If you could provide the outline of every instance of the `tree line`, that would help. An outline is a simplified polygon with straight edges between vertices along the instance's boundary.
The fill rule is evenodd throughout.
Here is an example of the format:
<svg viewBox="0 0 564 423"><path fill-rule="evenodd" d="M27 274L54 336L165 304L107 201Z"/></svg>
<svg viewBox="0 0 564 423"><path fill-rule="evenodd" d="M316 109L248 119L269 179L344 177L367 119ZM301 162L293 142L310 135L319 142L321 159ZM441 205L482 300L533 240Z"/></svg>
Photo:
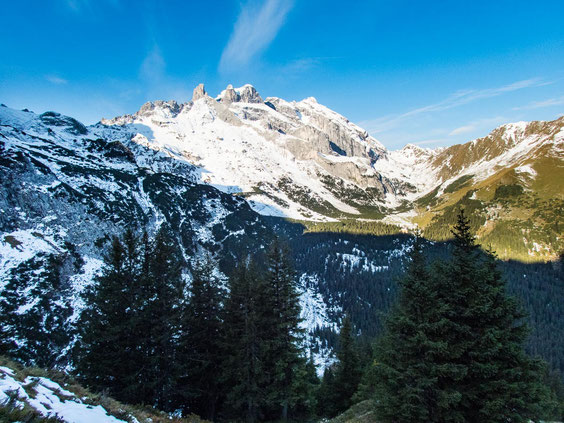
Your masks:
<svg viewBox="0 0 564 423"><path fill-rule="evenodd" d="M507 294L505 281L497 266L495 253L481 250L470 230L470 222L461 209L452 232L454 239L452 255L448 260L429 264L423 252L421 240L417 239L411 254L411 261L405 276L401 281L398 301L387 317L385 333L376 342L373 364L367 369L364 390L371 386L376 415L381 422L522 422L562 418L562 391L551 390L545 362L525 354L524 347L528 331L525 314L515 299Z"/></svg>
<svg viewBox="0 0 564 423"><path fill-rule="evenodd" d="M400 280L397 300L386 317L383 332L372 344L356 334L347 316L343 323L338 343L337 364L326 369L318 391L318 415L331 418L346 410L352 405L368 399L378 422L499 422L562 421L564 417L564 387L558 373L550 372L545 362L526 353L524 347L528 335L527 316L515 298L509 295L494 252L482 250L471 233L469 220L462 209L452 230L454 241L452 254L446 259L430 261L421 238L417 237L405 273Z"/></svg>
<svg viewBox="0 0 564 423"><path fill-rule="evenodd" d="M172 235L163 228L152 237L130 231L112 239L100 274L82 296L83 310L73 333L66 326L72 313L62 272L64 266L77 266L77 255L41 257L46 263L26 262L11 277L0 300L1 351L28 363L49 367L60 365L62 356L71 356L75 375L90 387L128 403L150 405L166 411L187 415L192 413L213 421L307 421L320 417L332 418L357 402L370 399L379 422L408 422L516 422L563 419L564 390L558 376L549 374L544 363L525 354L524 345L527 335L526 317L517 301L507 294L505 281L492 251L482 251L476 243L464 212L460 212L453 230L454 242L450 256L431 263L422 239L416 238L405 274L400 280L398 296L375 343L344 315L339 337L326 337L325 342L336 348L336 360L326 368L320 382L300 329L299 292L287 245L275 239L265 253L239 260L227 280L219 273L213 257L204 253L188 267ZM71 337L78 339L71 354L67 349ZM27 295L38 299L28 304L23 299Z"/></svg>
<svg viewBox="0 0 564 423"><path fill-rule="evenodd" d="M123 402L148 404L170 412L178 411L185 415L193 413L210 420L238 420L253 421L297 419L311 414L314 403L315 368L303 350L299 322L299 301L296 281L285 245L275 239L259 265L253 257L240 261L226 285L217 272L216 265L209 255L194 264L190 284L183 281L182 256L163 229L152 240L145 234L140 240L130 230L120 238L113 239L102 273L84 296L85 306L81 319L79 342L76 347L76 375L89 386L97 390L105 390Z"/></svg>

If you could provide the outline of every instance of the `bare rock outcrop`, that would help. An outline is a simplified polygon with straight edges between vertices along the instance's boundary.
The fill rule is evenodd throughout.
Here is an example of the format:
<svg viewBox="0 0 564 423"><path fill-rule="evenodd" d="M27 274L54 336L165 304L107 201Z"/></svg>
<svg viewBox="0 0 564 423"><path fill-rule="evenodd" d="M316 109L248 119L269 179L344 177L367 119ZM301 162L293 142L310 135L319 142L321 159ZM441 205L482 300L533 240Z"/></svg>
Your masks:
<svg viewBox="0 0 564 423"><path fill-rule="evenodd" d="M195 89L194 87L192 101L194 102L202 98L207 96L207 93L204 87L204 84L200 83Z"/></svg>

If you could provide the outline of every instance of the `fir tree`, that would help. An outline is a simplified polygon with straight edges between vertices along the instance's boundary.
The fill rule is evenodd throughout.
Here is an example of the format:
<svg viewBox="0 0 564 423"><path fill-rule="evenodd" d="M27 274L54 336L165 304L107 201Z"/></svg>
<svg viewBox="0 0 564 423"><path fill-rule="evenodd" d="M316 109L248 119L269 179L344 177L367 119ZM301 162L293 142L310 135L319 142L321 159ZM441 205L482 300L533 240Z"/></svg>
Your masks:
<svg viewBox="0 0 564 423"><path fill-rule="evenodd" d="M80 342L77 349L77 373L92 388L98 390L108 390L115 398L132 403L139 403L139 386L137 375L138 368L143 368L135 331L135 320L136 302L139 289L139 275L136 271L132 272L129 265L132 261L127 252L136 254L136 249L126 248L118 237L114 237L109 251L105 257L103 270L94 283L86 292L84 296L85 305L80 324ZM134 243L128 234L129 244Z"/></svg>
<svg viewBox="0 0 564 423"><path fill-rule="evenodd" d="M435 370L442 366L442 353L447 345L441 338L446 335L443 330L444 321L441 314L445 311L439 300L439 293L434 286L428 271L423 253L423 242L417 236L410 257L410 263L405 276L400 282L401 289L397 304L391 311L386 322L386 332L379 340L376 346L374 367L372 373L372 381L375 385L376 410L379 418L384 422L401 421L418 422L439 421L436 417L442 404L448 404L451 392L439 385ZM445 371L453 370L446 367Z"/></svg>
<svg viewBox="0 0 564 423"><path fill-rule="evenodd" d="M178 336L178 326L179 302L183 294L179 254L164 229L160 229L152 243L145 234L141 243L131 230L127 230L122 239L114 237L101 274L94 285L85 293L85 308L81 317L81 341L78 347L77 373L88 385L97 390L108 390L115 397L126 402L151 404L165 410L171 410L174 382L177 373L175 353Z"/></svg>
<svg viewBox="0 0 564 423"><path fill-rule="evenodd" d="M335 383L334 366L330 366L325 369L323 375L320 385L317 391L316 399L316 414L325 417L332 417L337 415L338 411L336 406L338 399L335 390Z"/></svg>
<svg viewBox="0 0 564 423"><path fill-rule="evenodd" d="M190 289L190 299L183 309L181 324L181 331L177 358L182 376L177 387L183 399L183 407L187 410L209 420L215 420L217 407L222 393L220 379L224 356L223 344L221 339L222 331L223 306L222 301L224 294L220 281L214 273L216 265L208 253L203 259L196 262L192 273L193 277Z"/></svg>
<svg viewBox="0 0 564 423"><path fill-rule="evenodd" d="M339 338L339 345L337 353L338 362L336 367L334 389L336 398L335 407L337 414L342 412L349 408L352 404L352 398L358 388L361 376L360 362L355 343L355 339L352 333L352 324L349 317L345 316L342 325Z"/></svg>
<svg viewBox="0 0 564 423"><path fill-rule="evenodd" d="M222 382L228 387L227 398L227 413L234 418L242 417L249 423L255 422L259 418L261 408L264 403L264 389L267 380L264 370L264 363L261 346L263 341L260 328L259 302L263 297L260 292L264 285L260 281L253 262L249 259L248 263L239 263L229 281L229 294L225 307L224 335L223 339L225 347L228 352L222 372Z"/></svg>
<svg viewBox="0 0 564 423"><path fill-rule="evenodd" d="M298 421L311 419L311 417L316 415L317 401L317 391L319 388L320 383L312 356L308 359L303 358L300 364L297 368L296 375L296 379L294 383L294 387L295 393L298 399L292 411L292 415L293 419Z"/></svg>
<svg viewBox="0 0 564 423"><path fill-rule="evenodd" d="M524 322L525 315L514 298L508 297L505 288L505 282L497 268L495 255L490 251L482 254L471 233L468 219L461 209L453 233L455 238L453 256L446 273L446 286L452 289L451 294L443 298L454 312L450 316L451 326L449 350L458 352L451 361L465 370L462 377L456 380L460 394L460 400L453 410L467 421L485 421L498 422L509 421L522 422L537 419L542 416L542 406L548 392L541 382L542 363L527 356L523 350L528 330Z"/></svg>
<svg viewBox="0 0 564 423"><path fill-rule="evenodd" d="M495 258L492 253L482 254L470 231L468 219L461 210L453 232L455 238L452 258L448 263L437 265L430 276L416 244L407 277L402 281L400 299L388 322L387 333L381 340L375 368L380 379L377 394L377 412L382 421L472 422L476 421L499 422L536 420L540 415L540 405L547 393L539 380L540 364L524 354L523 345L526 335L523 316L514 300L506 295L504 282L496 267Z"/></svg>
<svg viewBox="0 0 564 423"><path fill-rule="evenodd" d="M147 262L143 265L144 271L140 278L141 282L133 323L141 355L140 368L137 378L142 388L140 398L145 403L153 405L164 410L172 410L174 394L173 390L178 372L178 363L176 359L176 352L179 334L180 312L180 304L184 291L182 276L182 263L180 254L165 228L161 227L152 242L144 245L145 250L143 255L147 258Z"/></svg>
<svg viewBox="0 0 564 423"><path fill-rule="evenodd" d="M267 401L271 409L273 419L276 414L283 420L287 420L289 411L296 403L298 399L295 392L296 372L301 361L301 351L300 346L302 331L299 327L300 319L300 312L299 299L296 279L290 261L290 253L286 245L275 239L271 245L267 254L267 269L264 282L265 288L263 292L264 296L259 303L262 326L265 334L263 348L265 352L265 366L269 379L267 387Z"/></svg>

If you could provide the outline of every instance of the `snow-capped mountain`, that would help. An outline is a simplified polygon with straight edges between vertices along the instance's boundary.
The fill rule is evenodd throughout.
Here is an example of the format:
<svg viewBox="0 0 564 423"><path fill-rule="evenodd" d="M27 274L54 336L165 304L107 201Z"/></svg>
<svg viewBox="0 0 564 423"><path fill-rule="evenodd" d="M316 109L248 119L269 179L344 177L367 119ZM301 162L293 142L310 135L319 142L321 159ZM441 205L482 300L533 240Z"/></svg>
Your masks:
<svg viewBox="0 0 564 423"><path fill-rule="evenodd" d="M100 125L86 127L74 119L50 111L41 115L0 106L0 270L0 282L4 281L17 266L28 260L39 259L46 254L64 254L76 249L84 260L83 268L71 275L76 281L71 284L80 290L100 266L103 252L100 247L109 236L122 233L126 229L155 231L164 221L175 234L187 257L193 256L201 248L216 252L222 249L243 253L257 248L271 232L259 215L252 211L244 199L224 193L208 185L197 183L201 171L186 161L171 159L166 152L147 148L134 142L135 134L125 128Z"/></svg>
<svg viewBox="0 0 564 423"><path fill-rule="evenodd" d="M100 268L107 239L127 228L153 231L165 223L177 239L187 260L205 250L213 252L226 270L237 257L261 250L275 232L290 239L302 291L302 315L319 363L329 361L336 328L345 309L363 333L374 334L379 329L377 315L389 305L411 241L398 227L385 226L387 237L360 237L344 233L352 221L356 233L371 233L380 221L407 227L420 226L429 239L446 240L458 208L463 205L473 214L472 224L484 245L491 244L503 258L517 258L524 261L553 259L564 249L562 233L564 210L564 117L554 121L510 124L499 127L488 136L465 144L432 150L409 145L398 151L389 151L359 127L310 98L295 103L272 97L263 99L252 86L228 88L212 99L200 84L187 104L158 101L143 105L139 112L86 126L72 118L53 112L38 114L0 106L0 289L12 275L25 273L26 291L32 292L49 254L63 259L64 275L76 319L81 308L80 294ZM320 233L303 233L311 225L322 225ZM300 219L304 226L267 215ZM529 271L521 268L515 274L522 278Z"/></svg>
<svg viewBox="0 0 564 423"><path fill-rule="evenodd" d="M263 99L251 84L236 88L229 86L215 98L209 97L201 83L194 91L193 100L183 104L159 101L145 104L137 113L102 121L106 125L118 126L138 134L133 138L136 142L164 152L198 167L200 180L229 193L238 193L247 198L252 208L262 214L288 217L298 219L323 220L347 217L383 217L401 213L399 221L405 222L410 215L405 213L416 209L416 201L434 191L440 196L448 185L464 176L472 177L472 185L481 184L499 172L514 169L534 179L539 171L536 161L551 158L561 162L564 143L564 118L551 122L514 123L499 127L488 136L465 144L431 150L409 145L398 151L389 151L364 130L337 113L321 105L313 98L290 102L274 97ZM558 194L562 196L564 190L560 187Z"/></svg>
<svg viewBox="0 0 564 423"><path fill-rule="evenodd" d="M301 219L321 219L341 214L356 215L360 213L355 204L342 196L340 191L348 189L363 192L357 203L376 207L387 206L413 189L401 180L392 180L374 169L374 164L388 151L365 131L342 116L321 105L313 98L291 103L273 96L263 100L254 88L248 84L236 90L230 86L214 99L206 94L202 84L195 89L192 101L180 105L175 102L161 102L147 103L135 114L102 121L105 125L118 125L138 133L134 141L163 151L194 164L200 168L200 179L226 192L242 194L248 199L252 207L261 213Z"/></svg>

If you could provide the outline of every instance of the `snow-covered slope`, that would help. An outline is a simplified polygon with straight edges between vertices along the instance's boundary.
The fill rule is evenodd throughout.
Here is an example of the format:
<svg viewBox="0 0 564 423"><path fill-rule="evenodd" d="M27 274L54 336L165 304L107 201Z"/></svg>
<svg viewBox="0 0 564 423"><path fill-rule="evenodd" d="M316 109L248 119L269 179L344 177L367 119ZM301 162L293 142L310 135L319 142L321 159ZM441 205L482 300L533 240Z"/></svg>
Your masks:
<svg viewBox="0 0 564 423"><path fill-rule="evenodd" d="M195 88L192 101L181 104L159 101L145 104L137 113L101 121L106 125L120 126L136 135L134 141L196 165L199 170L199 180L230 193L238 193L246 197L254 209L262 214L314 220L325 220L343 217L369 217L376 212L387 215L405 211L416 200L442 185L446 185L464 175L473 174L475 182L486 179L502 167L512 166L525 161L535 149L548 142L562 145L562 133L551 139L541 132L530 129L539 123L519 123L502 126L487 137L462 145L432 150L409 145L400 150L390 152L364 130L337 113L320 104L313 98L290 102L274 97L263 99L251 84L236 88L229 86L215 98L208 96L202 84Z"/></svg>
<svg viewBox="0 0 564 423"><path fill-rule="evenodd" d="M100 125L86 127L73 119L50 111L41 115L0 106L0 287L26 262L34 261L40 267L48 255L55 254L69 259L68 273L63 276L73 292L73 307L85 285L92 282L92 277L101 264L104 243L113 235L122 234L125 229L154 231L164 224L178 240L187 259L204 248L219 254L223 248L243 254L260 247L271 231L243 199L222 192L206 184L199 184L200 170L170 151L152 149L131 140L137 135L126 128ZM77 253L82 259L75 265L71 263ZM32 286L35 275L31 275L29 282Z"/></svg>
<svg viewBox="0 0 564 423"><path fill-rule="evenodd" d="M373 164L387 153L384 147L362 129L338 114L321 105L313 98L291 103L274 97L263 100L251 85L235 89L229 87L215 99L208 96L202 86L197 87L192 101L180 105L174 102L161 102L147 103L135 114L102 121L106 125L120 125L129 131L139 132L134 141L169 153L199 166L201 180L227 192L238 192L246 196L254 209L262 213L297 218L322 219L341 214L358 215L357 205L342 199L334 189L334 184L349 184L358 189L372 188L373 205L378 205L377 199L388 193L403 196L403 183L389 179L374 170Z"/></svg>
<svg viewBox="0 0 564 423"><path fill-rule="evenodd" d="M20 365L4 359L4 364L0 368L0 408L2 408L2 421L29 422L45 421L67 423L122 423L157 422L166 421L172 423L200 423L200 419L194 415L184 418L159 411L148 406L138 407L120 403L104 394L93 394L67 375L53 371L36 368L24 368Z"/></svg>
<svg viewBox="0 0 564 423"><path fill-rule="evenodd" d="M115 423L124 422L128 420L120 420L108 414L106 410L100 405L95 406L85 403L71 392L65 389L58 384L46 378L29 376L22 381L17 379L13 370L6 367L0 367L0 403L9 404L15 408L22 409L26 406L32 408L42 416L48 418L59 418L62 422L75 423Z"/></svg>
<svg viewBox="0 0 564 423"><path fill-rule="evenodd" d="M482 139L434 151L411 145L392 153L356 125L310 98L295 103L272 97L264 99L249 85L236 89L229 87L214 99L207 95L202 85L196 88L193 100L184 104L159 101L145 104L138 112L86 127L73 119L50 111L41 115L0 106L0 289L14 274L24 275L27 290L34 292L49 254L64 258L64 280L75 322L81 308L80 294L100 267L105 241L128 228L153 231L164 224L171 229L187 259L203 250L213 251L224 263L233 264L236 257L261 250L275 231L291 238L301 285L303 327L323 335L311 340L319 363L328 363L332 343L323 338L338 325L343 309L363 316L362 331L375 330L366 311L380 300L384 305L393 291L393 281L403 267L403 254L408 241L401 237L365 240L364 246L331 238L338 235L303 234L303 227L260 215L272 215L314 220L348 219L356 224L376 224L367 220L384 218L389 222L406 226L416 224L447 233L458 205L471 206L479 225L478 232L506 258L515 258L515 244L523 244L522 258L532 255L543 260L554 257L562 244L561 224L564 195L564 120L504 125ZM504 236L512 230L511 247L503 251L506 240L493 236L498 223ZM525 193L512 199L502 195L508 189ZM328 228L335 223L317 223ZM384 244L373 249L372 242Z"/></svg>

